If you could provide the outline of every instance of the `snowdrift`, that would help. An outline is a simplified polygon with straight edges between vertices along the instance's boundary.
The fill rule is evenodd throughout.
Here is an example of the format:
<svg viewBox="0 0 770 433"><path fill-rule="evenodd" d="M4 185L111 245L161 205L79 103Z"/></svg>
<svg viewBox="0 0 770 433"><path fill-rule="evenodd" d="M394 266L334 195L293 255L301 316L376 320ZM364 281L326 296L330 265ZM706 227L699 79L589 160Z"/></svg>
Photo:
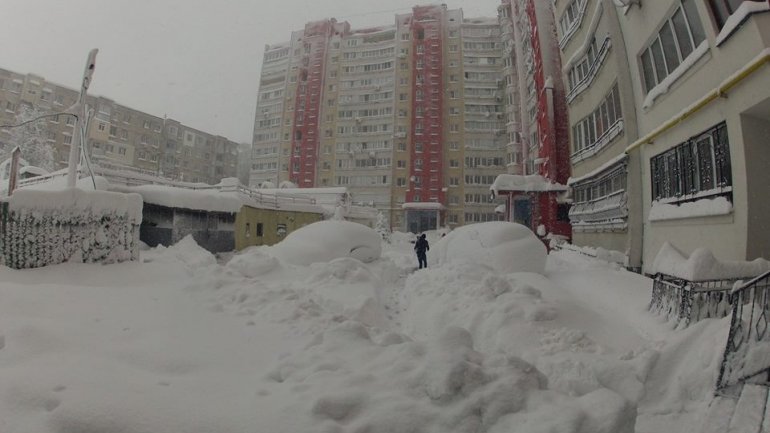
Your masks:
<svg viewBox="0 0 770 433"><path fill-rule="evenodd" d="M544 245L531 230L524 226L516 223L497 221L467 225L455 229L437 243L435 249L438 253L439 264L454 262L474 263L488 266L501 273L522 272L544 273L547 251Z"/></svg>
<svg viewBox="0 0 770 433"><path fill-rule="evenodd" d="M308 265L318 262L328 262L336 258L349 257L357 259L365 263L371 262L379 258L381 254L381 236L374 230L361 224L345 221L331 220L312 223L291 233L280 243L272 247L270 253L282 261L296 265Z"/></svg>

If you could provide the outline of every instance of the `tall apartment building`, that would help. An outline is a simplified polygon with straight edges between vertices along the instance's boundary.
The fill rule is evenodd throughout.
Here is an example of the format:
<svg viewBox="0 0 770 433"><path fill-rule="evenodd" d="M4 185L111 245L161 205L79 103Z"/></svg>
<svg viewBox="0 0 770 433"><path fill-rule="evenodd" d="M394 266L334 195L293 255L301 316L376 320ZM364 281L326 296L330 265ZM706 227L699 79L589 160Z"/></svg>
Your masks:
<svg viewBox="0 0 770 433"><path fill-rule="evenodd" d="M627 155L624 150L638 138L632 78L620 23L621 12L612 0L573 0L555 3L555 14L562 59L562 74L566 87L566 99L569 109L572 177L570 181L573 203L569 214L573 231L573 243L623 252L627 258L627 267L638 268L641 264L641 240L642 224L641 195L630 193L640 189L639 153Z"/></svg>
<svg viewBox="0 0 770 433"><path fill-rule="evenodd" d="M504 100L501 93L502 54L498 24L490 19L464 19L461 10L450 10L443 6L415 6L410 14L396 15L394 25L356 30L333 19L308 23L303 30L293 32L289 42L265 46L255 123L251 187L290 181L301 187L347 186L357 202L374 205L388 217L393 228L417 231L436 227L497 219L488 188L495 176L505 170Z"/></svg>
<svg viewBox="0 0 770 433"><path fill-rule="evenodd" d="M767 216L770 212L767 194L770 183L770 148L767 141L770 128L770 1L751 1L641 0L642 6L632 5L626 8L619 20L625 43L640 138L625 149L631 159L639 157L641 174L640 189L628 193L641 195L643 223L642 259L644 268L649 268L664 242L669 242L687 254L700 247L708 248L721 260L744 260L770 256L770 232L767 228Z"/></svg>
<svg viewBox="0 0 770 433"><path fill-rule="evenodd" d="M94 115L87 133L87 147L92 161L106 168L132 170L179 180L214 184L226 177L235 177L237 173L238 144L219 136L197 130L174 120L159 117L124 106L104 97L88 96L86 103L93 109ZM20 112L27 106L39 114L58 113L65 112L77 99L79 91L47 81L42 77L31 74L21 74L0 68L0 123L14 125ZM67 166L75 119L67 114L41 120L46 139L54 151L53 170L60 169ZM0 128L0 150L13 146L11 129Z"/></svg>
<svg viewBox="0 0 770 433"><path fill-rule="evenodd" d="M552 2L533 0L502 0L498 10L498 19L505 51L504 64L504 76L505 94L508 104L506 125L508 173L495 183L495 190L507 197L505 214L507 219L522 223L534 229L542 236L550 235L562 238L571 238L571 230L568 217L569 206L564 189L570 175L569 154L569 132L568 116L561 70L561 63Z"/></svg>

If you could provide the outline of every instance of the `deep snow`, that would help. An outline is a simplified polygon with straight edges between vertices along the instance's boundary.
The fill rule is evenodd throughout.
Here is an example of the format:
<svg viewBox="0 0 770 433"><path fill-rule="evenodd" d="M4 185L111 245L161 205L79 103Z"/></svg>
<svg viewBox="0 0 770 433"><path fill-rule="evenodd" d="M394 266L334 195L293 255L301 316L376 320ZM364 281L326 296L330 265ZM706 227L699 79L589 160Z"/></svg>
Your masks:
<svg viewBox="0 0 770 433"><path fill-rule="evenodd" d="M710 400L728 325L727 320L707 320L682 331L647 312L651 280L567 250L549 255L545 269L514 273L469 259L488 250L462 255L462 244L447 243L463 234L431 235L430 269L416 271L410 235L394 233L391 244L382 244L381 258L365 263L334 251L315 248L314 243L337 239L333 228L322 234L311 228L308 236L292 239L312 260L289 261L269 247L252 248L220 261L187 238L173 247L144 250L141 262L102 265L68 264L21 272L0 268L0 433L170 432L333 432L356 433L403 432L695 432ZM482 238L498 232L494 224L478 224L469 229ZM454 260L439 265L438 255L448 254L453 249Z"/></svg>

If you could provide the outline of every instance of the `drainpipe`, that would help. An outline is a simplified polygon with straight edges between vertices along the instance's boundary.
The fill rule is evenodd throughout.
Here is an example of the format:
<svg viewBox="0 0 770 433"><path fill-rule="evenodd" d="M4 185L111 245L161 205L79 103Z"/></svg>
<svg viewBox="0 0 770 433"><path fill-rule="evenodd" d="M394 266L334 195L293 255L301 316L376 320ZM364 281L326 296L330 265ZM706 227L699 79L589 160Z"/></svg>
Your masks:
<svg viewBox="0 0 770 433"><path fill-rule="evenodd" d="M712 102L720 97L726 97L729 91L766 64L770 63L770 48L766 48L756 57L750 62L731 76L724 80L721 84L677 115L662 124L657 128L636 141L625 149L625 153L629 153L644 145L653 143L655 139L685 120Z"/></svg>

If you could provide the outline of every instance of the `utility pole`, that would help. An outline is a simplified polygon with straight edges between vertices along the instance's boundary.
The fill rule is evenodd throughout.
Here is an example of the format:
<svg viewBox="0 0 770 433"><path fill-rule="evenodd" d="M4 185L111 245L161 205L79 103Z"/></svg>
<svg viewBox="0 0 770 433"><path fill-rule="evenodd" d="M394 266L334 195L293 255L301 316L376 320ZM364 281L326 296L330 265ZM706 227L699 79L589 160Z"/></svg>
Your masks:
<svg viewBox="0 0 770 433"><path fill-rule="evenodd" d="M81 138L81 130L87 125L86 118L86 105L85 103L86 93L91 81L95 67L95 59L99 49L92 49L88 54L79 95L76 103L67 110L67 113L76 115L76 121L74 126L73 137L69 155L67 183L67 188L74 188L76 183L78 165L80 160ZM84 136L88 131L83 131Z"/></svg>

